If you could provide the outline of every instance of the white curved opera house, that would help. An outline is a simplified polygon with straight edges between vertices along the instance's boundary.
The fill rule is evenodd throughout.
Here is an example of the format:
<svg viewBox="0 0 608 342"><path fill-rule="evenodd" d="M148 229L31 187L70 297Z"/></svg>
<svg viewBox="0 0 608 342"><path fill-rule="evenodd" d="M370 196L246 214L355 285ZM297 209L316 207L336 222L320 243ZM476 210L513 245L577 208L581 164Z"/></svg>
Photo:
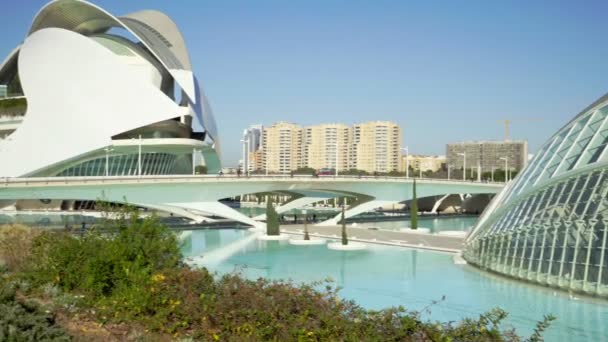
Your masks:
<svg viewBox="0 0 608 342"><path fill-rule="evenodd" d="M205 164L211 173L219 169L219 137L209 104L193 72L185 42L175 23L162 12L147 10L117 17L86 1L74 0L55 0L43 7L35 17L26 38L0 65L0 177L76 176L193 174L194 155L202 154Z"/></svg>

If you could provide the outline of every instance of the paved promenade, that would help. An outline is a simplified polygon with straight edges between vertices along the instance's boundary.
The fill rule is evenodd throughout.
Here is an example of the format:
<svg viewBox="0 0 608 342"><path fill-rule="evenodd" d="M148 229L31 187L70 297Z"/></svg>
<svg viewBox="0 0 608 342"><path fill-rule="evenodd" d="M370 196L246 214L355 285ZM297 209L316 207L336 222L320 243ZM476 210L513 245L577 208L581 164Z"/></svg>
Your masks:
<svg viewBox="0 0 608 342"><path fill-rule="evenodd" d="M369 243L373 243L406 247L431 250L458 254L462 250L464 238L451 236L384 230L375 230L364 228L346 226L349 240ZM319 237L339 239L341 235L341 226L315 226L309 223L308 230L310 235ZM304 227L301 223L296 225L287 225L281 226L281 230L286 233L303 234Z"/></svg>

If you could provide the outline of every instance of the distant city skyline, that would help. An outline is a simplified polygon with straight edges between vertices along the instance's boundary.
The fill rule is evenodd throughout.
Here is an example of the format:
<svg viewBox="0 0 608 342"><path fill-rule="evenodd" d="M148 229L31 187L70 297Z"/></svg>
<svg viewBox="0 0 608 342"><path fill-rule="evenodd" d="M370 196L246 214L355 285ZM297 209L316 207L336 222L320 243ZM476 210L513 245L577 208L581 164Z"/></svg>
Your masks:
<svg viewBox="0 0 608 342"><path fill-rule="evenodd" d="M403 128L403 143L415 154L443 154L446 143L468 140L499 140L504 138L504 127L500 120L512 119L511 140L528 139L530 153L536 153L541 143L589 103L608 91L608 66L603 57L608 53L602 22L608 3L590 0L583 6L575 2L540 1L532 3L521 1L501 3L474 1L463 3L409 3L394 1L345 2L335 1L284 2L278 1L239 1L179 3L156 0L101 0L93 2L113 12L126 13L146 8L162 10L178 22L190 50L194 71L200 75L215 113L223 143L223 165L236 165L242 154L241 138L243 129L255 123L269 124L282 120L308 125L334 121L348 125L373 120L394 121ZM0 42L0 55L6 56L22 40L35 12L48 1L7 2ZM525 122L531 118L544 120L537 122Z"/></svg>

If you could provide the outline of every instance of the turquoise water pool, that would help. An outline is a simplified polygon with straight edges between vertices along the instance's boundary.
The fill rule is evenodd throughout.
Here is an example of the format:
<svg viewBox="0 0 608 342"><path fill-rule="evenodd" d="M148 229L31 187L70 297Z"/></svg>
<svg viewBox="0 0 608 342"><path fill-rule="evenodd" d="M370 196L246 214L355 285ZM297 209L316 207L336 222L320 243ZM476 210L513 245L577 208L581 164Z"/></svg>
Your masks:
<svg viewBox="0 0 608 342"><path fill-rule="evenodd" d="M474 225L477 220L478 216L420 216L418 222L418 226L422 228L429 228L432 233L436 232L450 230L456 230L465 231ZM401 228L405 228L410 226L410 219L394 221L384 221L374 222L358 223L357 226L362 227L377 227L381 229L393 230L397 230Z"/></svg>
<svg viewBox="0 0 608 342"><path fill-rule="evenodd" d="M445 321L456 321L466 317L473 317L494 307L501 307L511 314L506 325L516 327L520 334L529 335L536 321L551 313L559 317L545 335L548 341L608 340L608 307L607 303L585 299L572 299L560 292L528 285L487 274L469 266L454 265L451 255L386 246L370 245L366 252L341 252L328 250L326 246L292 246L285 242L255 240L249 231L228 229L224 230L203 230L181 233L184 244L182 250L185 256L218 273L238 271L248 278L292 279L297 282L308 282L332 278L337 286L342 287L341 296L355 300L364 307L377 309L398 305L414 310L420 310L445 295L446 300L430 307L431 312L424 315L429 319Z"/></svg>
<svg viewBox="0 0 608 342"><path fill-rule="evenodd" d="M433 232L437 232L447 230L467 230L477 222L477 216L464 216L460 215L448 216L433 216L419 216L419 227L429 228ZM405 218L401 220L391 221L377 221L360 223L356 223L357 226L364 227L377 227L381 229L396 230L410 226L410 220ZM242 207L237 210L249 216L256 216L265 213L265 208L257 207ZM314 209L307 209L307 215L317 214L321 218L329 215L334 216L338 212L332 209ZM291 215L295 213L301 217L301 210L290 210L283 215Z"/></svg>

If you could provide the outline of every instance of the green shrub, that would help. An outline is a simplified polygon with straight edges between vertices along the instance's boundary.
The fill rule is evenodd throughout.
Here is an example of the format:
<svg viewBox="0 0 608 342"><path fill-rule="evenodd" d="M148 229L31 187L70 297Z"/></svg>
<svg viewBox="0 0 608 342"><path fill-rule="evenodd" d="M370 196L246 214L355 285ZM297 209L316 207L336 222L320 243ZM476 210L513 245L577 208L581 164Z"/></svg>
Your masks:
<svg viewBox="0 0 608 342"><path fill-rule="evenodd" d="M18 301L15 295L15 288L0 278L0 341L69 341L70 338L63 329L56 324L53 315L42 310L37 303L30 301Z"/></svg>
<svg viewBox="0 0 608 342"><path fill-rule="evenodd" d="M412 198L410 208L410 226L412 230L416 230L418 227L418 206L416 190L416 181L414 177L412 188Z"/></svg>
<svg viewBox="0 0 608 342"><path fill-rule="evenodd" d="M100 225L95 227L89 232L80 237L60 232L45 232L34 239L32 258L28 272L29 276L35 284L42 285L49 283L59 286L63 291L73 291L87 295L88 300L95 301L105 296L109 296L118 288L144 285L150 276L158 270L178 267L181 256L176 236L162 225L155 216L141 219L136 211L127 208L117 214L114 219L107 219Z"/></svg>
<svg viewBox="0 0 608 342"><path fill-rule="evenodd" d="M271 235L276 236L280 235L280 224L277 212L273 206L272 200L270 197L267 202L266 217L267 235Z"/></svg>
<svg viewBox="0 0 608 342"><path fill-rule="evenodd" d="M30 257L32 241L39 235L40 231L29 227L17 224L11 224L9 225L0 225L0 265L2 265L9 271L20 271L27 263Z"/></svg>
<svg viewBox="0 0 608 342"><path fill-rule="evenodd" d="M345 209L343 205L341 213L341 244L344 245L348 245L348 239L346 229Z"/></svg>

